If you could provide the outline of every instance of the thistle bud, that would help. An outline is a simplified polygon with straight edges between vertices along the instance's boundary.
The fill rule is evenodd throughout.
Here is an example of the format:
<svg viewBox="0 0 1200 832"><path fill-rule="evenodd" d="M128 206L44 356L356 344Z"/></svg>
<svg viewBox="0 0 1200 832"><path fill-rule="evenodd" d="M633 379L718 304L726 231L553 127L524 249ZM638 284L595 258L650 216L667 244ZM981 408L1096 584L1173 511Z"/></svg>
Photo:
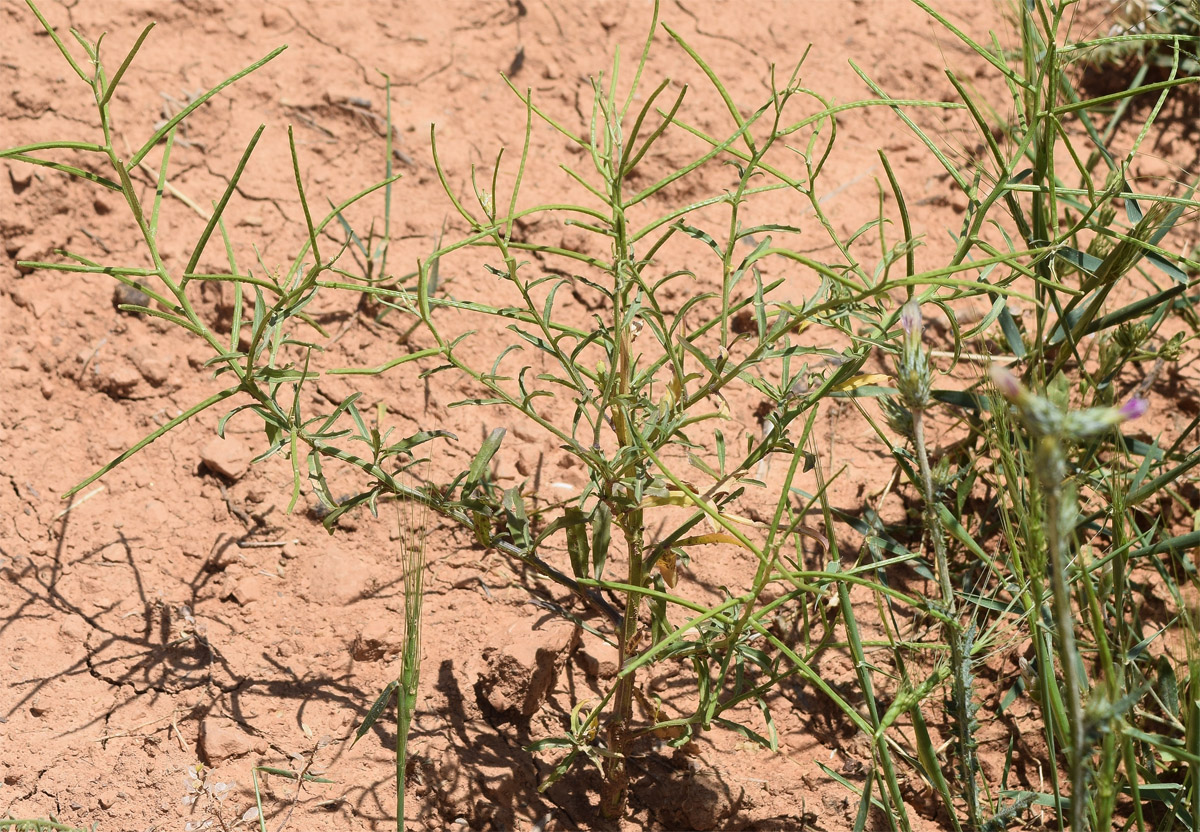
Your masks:
<svg viewBox="0 0 1200 832"><path fill-rule="evenodd" d="M919 302L911 298L901 309L900 321L903 332L900 355L896 363L895 371L897 384L902 402L910 411L922 410L929 405L932 376L928 353L924 348L922 342L923 325Z"/></svg>
<svg viewBox="0 0 1200 832"><path fill-rule="evenodd" d="M919 304L915 299L911 299L904 304L901 310L900 321L907 341L914 338L919 343L923 330L923 322Z"/></svg>
<svg viewBox="0 0 1200 832"><path fill-rule="evenodd" d="M989 377L999 393L1006 399L1014 404L1018 404L1020 399L1028 394L1015 375L1002 365L992 364L989 368Z"/></svg>
<svg viewBox="0 0 1200 832"><path fill-rule="evenodd" d="M1119 412L1122 416L1124 420L1135 420L1146 414L1149 408L1149 404L1147 400L1136 397L1129 400L1119 408Z"/></svg>
<svg viewBox="0 0 1200 832"><path fill-rule="evenodd" d="M893 431L906 439L910 440L914 438L913 414L892 396L880 398L880 405L887 423Z"/></svg>
<svg viewBox="0 0 1200 832"><path fill-rule="evenodd" d="M1014 405L1025 427L1033 434L1040 437L1051 436L1055 437L1062 434L1064 414L1050 401L1033 394L1006 368L993 364L989 369L989 375L998 392L1007 400Z"/></svg>
<svg viewBox="0 0 1200 832"><path fill-rule="evenodd" d="M1096 436L1114 428L1126 421L1139 418L1147 412L1148 404L1145 399L1132 398L1119 408L1099 407L1064 412L1047 399L1034 395L1023 386L1012 373L998 365L992 365L989 374L998 391L1015 406L1026 428L1035 435L1056 440L1065 439L1080 440Z"/></svg>
<svg viewBox="0 0 1200 832"><path fill-rule="evenodd" d="M1168 340L1158 351L1158 357L1164 361L1173 362L1178 361L1182 353L1183 337L1183 333L1177 333Z"/></svg>

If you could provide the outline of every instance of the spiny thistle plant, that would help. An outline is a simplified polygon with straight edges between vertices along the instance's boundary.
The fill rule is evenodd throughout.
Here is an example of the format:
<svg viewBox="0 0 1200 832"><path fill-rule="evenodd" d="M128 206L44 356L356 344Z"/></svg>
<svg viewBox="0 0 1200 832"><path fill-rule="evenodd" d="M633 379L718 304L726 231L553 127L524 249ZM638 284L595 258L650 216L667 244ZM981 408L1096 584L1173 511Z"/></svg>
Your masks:
<svg viewBox="0 0 1200 832"><path fill-rule="evenodd" d="M1089 738L1112 735L1110 722L1121 719L1138 698L1137 694L1122 696L1115 701L1106 697L1117 690L1095 687L1088 696L1080 677L1068 564L1071 556L1070 540L1078 521L1077 496L1068 475L1067 443L1093 439L1110 432L1124 422L1142 416L1148 407L1144 399L1131 399L1119 408L1101 407L1064 411L1050 401L1029 392L1014 375L994 364L990 376L1000 394L1015 406L1021 423L1031 436L1036 482L1045 506L1051 592L1063 696L1070 730L1067 757L1071 788L1069 817L1071 829L1085 829L1088 790L1106 791L1098 778L1089 783L1091 756ZM1107 812L1092 828L1107 829L1112 814ZM1116 758L1101 763L1110 769ZM1116 751L1110 746L1103 751L1111 755Z"/></svg>
<svg viewBox="0 0 1200 832"><path fill-rule="evenodd" d="M942 629L950 651L953 712L959 762L959 770L970 828L982 829L984 821L977 781L979 766L976 750L976 705L972 668L973 623L961 621L948 558L946 535L937 509L938 496L930 466L925 430L925 411L932 405L933 372L928 351L922 343L922 317L920 305L915 299L909 299L901 310L902 333L900 352L896 362L895 377L899 401L907 415L920 476L919 484L924 503L923 524L932 541L941 603L946 617Z"/></svg>
<svg viewBox="0 0 1200 832"><path fill-rule="evenodd" d="M74 493L181 423L218 404L261 420L267 441L258 459L279 455L293 468L292 505L308 487L327 505L330 529L348 509L397 497L443 515L570 594L562 611L617 647L618 671L597 702L576 702L561 734L532 747L556 757L546 787L584 762L601 769L600 814L617 819L627 810L634 749L652 736L679 746L718 726L778 748L769 695L788 679L813 687L871 741L870 767L857 791L856 828L912 829L903 783L912 775L934 788L954 829L1003 830L1036 802L1076 829L1108 830L1126 793L1133 828L1146 832L1143 803L1182 825L1200 814L1200 725L1191 689L1197 659L1153 669L1137 615L1132 569L1150 560L1184 610L1174 567L1197 538L1146 522L1139 506L1189 473L1200 457L1181 450L1196 421L1167 449L1116 432L1142 405L1114 406L1123 374L1143 355L1178 360L1187 338L1165 339L1167 322L1196 325L1185 261L1162 246L1192 198L1135 192L1125 175L1163 100L1124 159L1107 147L1115 126L1094 124L1094 111L1149 90L1164 96L1181 78L1095 100L1079 99L1062 64L1097 45L1066 38L1067 3L1022 2L1016 60L971 39L922 1L914 1L1004 78L1010 99L986 103L950 72L960 103L894 99L856 66L873 98L834 106L801 82L804 59L754 108L739 107L715 71L677 31L663 25L668 40L699 67L730 119L725 133L711 136L688 115L688 88L645 80L659 12L629 81L616 57L610 73L593 81L589 122L576 130L521 91L526 137L516 167L471 172L471 201L451 186L453 163L433 149L438 174L465 234L439 246L408 278L387 271L392 187L390 152L386 178L314 218L288 135L306 240L285 270L247 268L225 230L224 214L264 127L255 132L182 269L166 266L157 230L177 127L197 106L280 53L279 49L210 90L148 137L128 160L117 154L110 104L150 28L110 76L97 43L73 33L88 58L81 63L31 3L70 67L95 98L101 141L53 140L0 152L120 193L150 265L102 264L77 251L31 267L111 276L146 293L149 303L125 308L174 324L213 350L209 366L228 386L166 423L70 492ZM449 372L477 389L458 405L494 407L539 429L587 473L579 493L550 502L524 485L500 488L488 471L507 434L498 426L452 481L416 487L406 477L424 444L451 436L437 429L394 438L382 406L369 425L353 393L331 409L310 410L303 392L322 371L348 376L415 372L426 378ZM879 153L896 210L843 237L824 206L822 175L842 112L860 107L889 107L917 136L969 201L946 263L921 272L908 202L885 153ZM1004 636L1030 639L1052 794L1008 788L1009 767L992 783L978 759L978 666ZM884 524L878 512L831 505L827 465L813 447L819 413L834 398L850 400L870 422L922 503L917 535ZM341 291L406 319L416 349L377 367L324 367L330 336L306 310L318 296ZM360 736L397 696L397 829L403 829L404 745L417 695L424 521L413 515L405 528L406 625L403 670L371 709ZM1015 409L982 389L942 390L922 326L922 307L941 309L955 338L949 358L957 366L968 343L1024 367L1024 385L997 377ZM522 200L536 122L547 124L580 151L581 164L562 171L581 198L527 206ZM983 158L952 160L908 113L923 107L959 110L981 133ZM667 663L695 687L690 713L650 700L640 685L652 667ZM745 559L744 579L714 600L695 578L716 546ZM385 197L383 238L352 231L346 209L378 190ZM204 283L232 285L233 319L219 328L199 311L195 293ZM486 301L454 296L440 274L463 263L488 285ZM1151 267L1171 283L1114 310L1115 291ZM815 666L831 650L850 658L858 689L832 685ZM931 447L925 427L935 413L952 417L964 437L950 449ZM955 766L947 765L934 733L945 730L936 700L948 683ZM362 491L335 501L325 466L356 471ZM802 250L799 226L759 217L761 205L793 215L797 204L813 217ZM895 354L895 387L863 368L876 349ZM143 201L132 177L157 152L154 199ZM223 241L226 271L198 272L210 239ZM487 367L473 363L472 338L505 339ZM982 321L964 328L955 305L975 297L988 305ZM52 152L93 154L107 172L45 158ZM448 310L479 316L482 334L450 330ZM894 443L864 403L876 397L904 442ZM667 136L687 136L705 149L678 160ZM368 262L362 275L339 264L343 252L359 250ZM583 298L593 323L583 328L567 294ZM864 639L863 598L881 613ZM1069 157L1080 185L1069 188L1058 165ZM1108 553L1090 553L1078 542L1086 530ZM1148 731L1147 712L1168 714L1161 732ZM760 428L726 437L732 419ZM1070 786L1066 795L1057 772L1061 747ZM333 255L327 238L339 229L346 238ZM769 507L754 518L743 508L753 500ZM1014 313L1013 298L1031 305L1031 316ZM563 244L565 226L588 242ZM906 588L927 577L936 592ZM1104 678L1091 685L1088 661Z"/></svg>

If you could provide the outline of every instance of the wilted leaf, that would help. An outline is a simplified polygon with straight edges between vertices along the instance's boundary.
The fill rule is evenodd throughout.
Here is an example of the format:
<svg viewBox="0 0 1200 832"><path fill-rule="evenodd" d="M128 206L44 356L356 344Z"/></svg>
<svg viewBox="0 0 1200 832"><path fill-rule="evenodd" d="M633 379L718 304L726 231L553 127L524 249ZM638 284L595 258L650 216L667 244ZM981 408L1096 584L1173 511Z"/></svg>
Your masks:
<svg viewBox="0 0 1200 832"><path fill-rule="evenodd" d="M845 392L854 390L863 387L879 385L886 383L890 378L885 374L879 374L862 374L856 375L835 384L830 388L832 392Z"/></svg>
<svg viewBox="0 0 1200 832"><path fill-rule="evenodd" d="M730 534L722 532L717 532L698 535L689 537L678 540L675 545L681 547L696 545L727 544L738 546L749 551L754 551L742 541L736 537Z"/></svg>

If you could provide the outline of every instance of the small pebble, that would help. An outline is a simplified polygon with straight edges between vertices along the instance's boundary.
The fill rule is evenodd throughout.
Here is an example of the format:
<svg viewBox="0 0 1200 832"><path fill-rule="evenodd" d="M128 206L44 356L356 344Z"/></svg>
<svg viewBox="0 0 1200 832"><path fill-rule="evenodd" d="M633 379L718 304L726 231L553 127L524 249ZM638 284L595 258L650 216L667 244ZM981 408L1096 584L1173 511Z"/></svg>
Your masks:
<svg viewBox="0 0 1200 832"><path fill-rule="evenodd" d="M113 293L112 302L114 308L118 308L122 305L128 305L147 306L150 301L149 295L139 289L127 285L119 282L115 287ZM144 286L145 284L139 281L137 285ZM127 313L130 314L140 314L138 313Z"/></svg>

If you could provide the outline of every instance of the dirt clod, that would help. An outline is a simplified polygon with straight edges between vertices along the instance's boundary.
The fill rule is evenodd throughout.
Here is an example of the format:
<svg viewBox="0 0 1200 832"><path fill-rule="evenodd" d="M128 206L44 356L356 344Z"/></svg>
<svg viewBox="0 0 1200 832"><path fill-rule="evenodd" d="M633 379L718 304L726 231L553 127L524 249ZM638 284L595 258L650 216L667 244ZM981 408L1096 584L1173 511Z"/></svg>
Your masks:
<svg viewBox="0 0 1200 832"><path fill-rule="evenodd" d="M557 619L539 620L520 619L501 635L502 643L484 649L483 658L486 667L480 674L478 689L492 707L502 713L514 712L525 718L537 713L553 685L555 678L578 643L581 631L573 623Z"/></svg>
<svg viewBox="0 0 1200 832"><path fill-rule="evenodd" d="M200 451L201 463L210 471L235 482L247 472L252 455L249 449L239 440L229 437L222 438L218 437L208 442Z"/></svg>
<svg viewBox="0 0 1200 832"><path fill-rule="evenodd" d="M210 766L215 766L226 760L243 756L255 750L254 739L241 730L234 722L220 717L210 716L204 719L201 725L199 752L203 760Z"/></svg>
<svg viewBox="0 0 1200 832"><path fill-rule="evenodd" d="M399 653L403 646L403 631L387 618L376 618L366 623L361 627L350 648L351 655L356 661L365 662L379 661L389 654Z"/></svg>
<svg viewBox="0 0 1200 832"><path fill-rule="evenodd" d="M263 576L255 574L241 578L235 585L228 597L240 606L244 606L260 600L265 593L264 581L268 580Z"/></svg>

